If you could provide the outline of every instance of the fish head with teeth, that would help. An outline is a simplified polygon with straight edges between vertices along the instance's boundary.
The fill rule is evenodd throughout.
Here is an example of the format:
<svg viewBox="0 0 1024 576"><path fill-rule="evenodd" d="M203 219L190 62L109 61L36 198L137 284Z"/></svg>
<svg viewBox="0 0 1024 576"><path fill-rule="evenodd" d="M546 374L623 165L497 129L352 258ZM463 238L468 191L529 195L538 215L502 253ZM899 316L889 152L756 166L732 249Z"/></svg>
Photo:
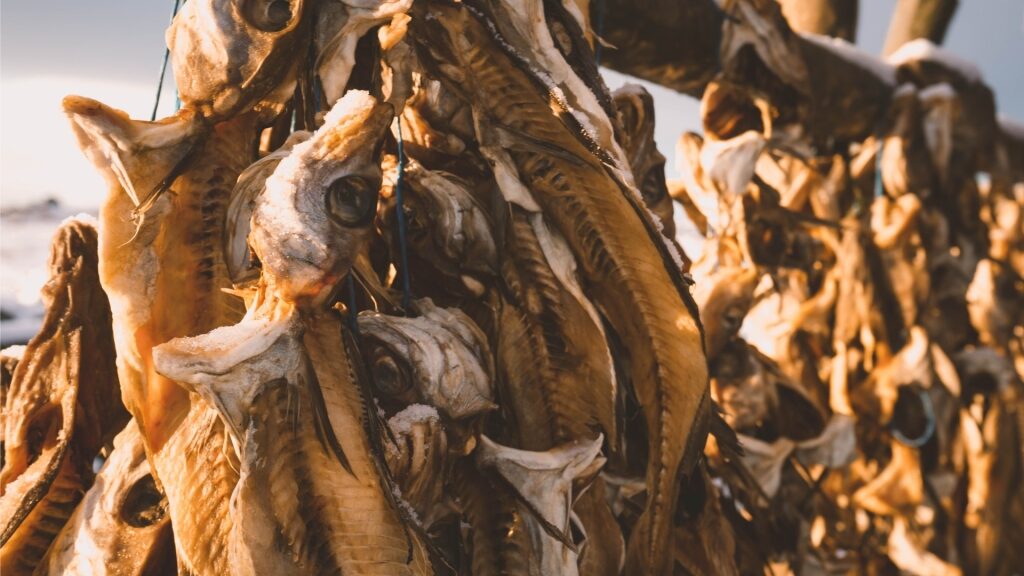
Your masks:
<svg viewBox="0 0 1024 576"><path fill-rule="evenodd" d="M351 91L337 103L325 119L325 124L307 140L295 146L267 180L264 191L256 200L252 218L249 241L262 266L264 277L271 288L284 300L302 306L317 306L327 301L370 236L381 183L380 152L394 113L391 105L380 102L366 92Z"/></svg>

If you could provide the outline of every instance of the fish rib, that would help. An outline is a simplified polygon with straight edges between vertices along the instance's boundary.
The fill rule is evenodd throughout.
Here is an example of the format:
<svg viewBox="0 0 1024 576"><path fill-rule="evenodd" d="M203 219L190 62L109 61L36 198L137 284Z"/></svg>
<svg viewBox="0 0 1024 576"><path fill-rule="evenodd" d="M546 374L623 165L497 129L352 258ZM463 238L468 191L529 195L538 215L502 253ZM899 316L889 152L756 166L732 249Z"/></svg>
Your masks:
<svg viewBox="0 0 1024 576"><path fill-rule="evenodd" d="M471 573L477 576L527 576L530 572L529 568L532 551L524 519L508 487L491 480L492 474L482 473L466 461L455 465L452 475L452 491L457 499L463 516L470 527Z"/></svg>
<svg viewBox="0 0 1024 576"><path fill-rule="evenodd" d="M678 493L678 474L696 462L707 429L707 371L699 329L686 295L672 277L644 219L615 180L553 112L529 77L504 54L492 35L460 9L431 4L432 19L423 26L430 43L439 43L460 60L459 69L464 72L464 85L452 87L459 92L473 91L469 98L482 122L490 122L545 143L545 147L526 141L507 147L521 178L556 229L562 233L578 259L586 289L606 315L629 352L631 376L647 421L649 452L647 479L649 501L630 541L627 573L662 573L668 571L672 538L671 519ZM459 23L464 24L457 32L450 29ZM448 68L438 66L443 75Z"/></svg>

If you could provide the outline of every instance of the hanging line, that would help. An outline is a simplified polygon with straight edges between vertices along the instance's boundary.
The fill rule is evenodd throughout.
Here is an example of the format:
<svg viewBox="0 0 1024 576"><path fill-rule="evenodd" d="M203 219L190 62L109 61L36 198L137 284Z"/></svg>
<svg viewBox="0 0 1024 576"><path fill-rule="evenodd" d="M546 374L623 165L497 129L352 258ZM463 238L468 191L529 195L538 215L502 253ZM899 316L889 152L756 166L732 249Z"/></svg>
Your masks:
<svg viewBox="0 0 1024 576"><path fill-rule="evenodd" d="M152 109L150 121L155 121L157 114L169 59L169 55L170 51L169 47L165 47L165 50L159 76L154 105ZM172 23L178 12L182 0L175 0L171 18ZM175 110L180 109L180 101L176 89L175 104Z"/></svg>
<svg viewBox="0 0 1024 576"><path fill-rule="evenodd" d="M355 283L354 278L355 271L353 266L350 270L346 278L348 297L347 308L348 306L348 320L351 333L358 338L359 336L359 331L357 319L358 312Z"/></svg>
<svg viewBox="0 0 1024 576"><path fill-rule="evenodd" d="M397 146L398 164L395 190L396 208L396 217L398 232L401 272L402 294L402 308L408 313L411 296L408 262L406 234L406 227L402 186L404 178L405 159L401 121L400 115L397 119Z"/></svg>
<svg viewBox="0 0 1024 576"><path fill-rule="evenodd" d="M884 139L879 139L876 152L875 165L874 194L874 198L880 198L884 193L884 188L881 171L882 169L882 155L884 148Z"/></svg>
<svg viewBox="0 0 1024 576"><path fill-rule="evenodd" d="M912 388L919 398L921 403L925 419L925 428L919 437L913 438L908 437L899 430L892 421L889 426L893 437L902 444L911 448L920 449L931 439L936 430L936 418L932 400L927 391L922 388Z"/></svg>

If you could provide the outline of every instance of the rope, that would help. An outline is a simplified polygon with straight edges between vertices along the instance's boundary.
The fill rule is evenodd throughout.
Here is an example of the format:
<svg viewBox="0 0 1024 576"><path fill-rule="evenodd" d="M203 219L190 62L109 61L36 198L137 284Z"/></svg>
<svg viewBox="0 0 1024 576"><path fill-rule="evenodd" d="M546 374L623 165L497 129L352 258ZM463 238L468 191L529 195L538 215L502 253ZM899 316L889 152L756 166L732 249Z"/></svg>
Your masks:
<svg viewBox="0 0 1024 576"><path fill-rule="evenodd" d="M597 0L596 28L594 53L595 55L595 64L599 67L601 63L602 48L603 48L601 40L603 36L605 12L605 0Z"/></svg>
<svg viewBox="0 0 1024 576"><path fill-rule="evenodd" d="M405 159L401 121L400 116L397 121L398 128L397 149L398 159L397 176L395 189L396 209L396 217L399 240L402 292L402 308L407 311L410 303L411 294L408 265L406 230L402 185L404 178Z"/></svg>
<svg viewBox="0 0 1024 576"><path fill-rule="evenodd" d="M352 334L358 338L359 336L359 330L357 320L358 309L356 295L356 289L354 279L355 272L352 268L346 278L348 297L348 302L347 304L349 313L348 316L349 326Z"/></svg>
<svg viewBox="0 0 1024 576"><path fill-rule="evenodd" d="M881 174L882 168L882 155L884 148L884 140L880 139L877 147L875 163L874 195L875 199L881 197L884 193L884 187Z"/></svg>
<svg viewBox="0 0 1024 576"><path fill-rule="evenodd" d="M926 424L925 429L919 437L915 438L910 438L905 435L894 425L890 424L892 436L899 442L911 448L920 449L929 441L934 434L936 429L936 419L932 401L927 391L921 388L913 388L914 391L920 399L926 420Z"/></svg>
<svg viewBox="0 0 1024 576"><path fill-rule="evenodd" d="M157 114L164 82L168 65L170 51L169 47L165 47L165 50L159 76L154 105L152 109L150 121L155 121ZM171 18L172 23L178 12L182 0L175 0ZM175 111L179 110L181 103L176 90L175 105Z"/></svg>

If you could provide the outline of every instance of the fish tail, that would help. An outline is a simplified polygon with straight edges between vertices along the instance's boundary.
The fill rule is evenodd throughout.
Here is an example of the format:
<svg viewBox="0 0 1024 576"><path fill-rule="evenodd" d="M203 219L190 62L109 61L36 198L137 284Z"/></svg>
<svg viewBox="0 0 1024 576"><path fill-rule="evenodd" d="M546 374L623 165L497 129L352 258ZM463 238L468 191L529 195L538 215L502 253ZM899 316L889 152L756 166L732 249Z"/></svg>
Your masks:
<svg viewBox="0 0 1024 576"><path fill-rule="evenodd" d="M184 109L172 116L153 122L133 119L126 113L89 98L72 95L64 98L61 106L71 122L73 132L84 154L109 181L120 186L129 197L139 213L144 212L173 182L195 155L209 130L203 118L192 110Z"/></svg>

